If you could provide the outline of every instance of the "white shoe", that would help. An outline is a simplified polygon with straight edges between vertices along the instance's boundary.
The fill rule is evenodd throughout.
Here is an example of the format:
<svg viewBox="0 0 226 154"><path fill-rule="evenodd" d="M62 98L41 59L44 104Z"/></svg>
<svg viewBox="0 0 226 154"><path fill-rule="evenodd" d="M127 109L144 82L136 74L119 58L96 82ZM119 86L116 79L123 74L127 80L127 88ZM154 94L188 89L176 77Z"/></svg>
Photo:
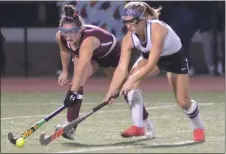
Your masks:
<svg viewBox="0 0 226 154"><path fill-rule="evenodd" d="M155 132L154 127L151 120L147 119L145 120L144 121L145 135L148 139L154 139L156 137L156 133Z"/></svg>
<svg viewBox="0 0 226 154"><path fill-rule="evenodd" d="M75 129L73 128L71 129L66 132L62 134L63 137L70 140L74 140L75 138L74 139L75 134L74 136L75 132ZM56 127L56 131L65 126L63 125L57 125ZM65 125L66 125L66 124L65 123Z"/></svg>

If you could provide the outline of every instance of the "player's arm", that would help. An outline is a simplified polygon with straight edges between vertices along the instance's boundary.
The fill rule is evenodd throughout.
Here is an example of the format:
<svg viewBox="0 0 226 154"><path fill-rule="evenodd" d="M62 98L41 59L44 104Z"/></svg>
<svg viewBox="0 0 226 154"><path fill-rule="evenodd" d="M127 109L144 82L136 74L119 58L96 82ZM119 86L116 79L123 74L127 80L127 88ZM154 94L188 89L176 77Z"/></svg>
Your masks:
<svg viewBox="0 0 226 154"><path fill-rule="evenodd" d="M99 47L100 43L99 39L98 39L95 37L89 37L85 39L81 45L79 52L79 56L77 65L78 66L74 67L74 72L73 76L72 83L71 91L73 91L77 92L80 86L80 82L83 76L85 71L91 60L93 53L93 51ZM74 63L75 65L75 62Z"/></svg>
<svg viewBox="0 0 226 154"><path fill-rule="evenodd" d="M158 23L153 23L151 29L151 34L152 46L150 50L148 61L147 65L146 65L133 75L129 77L129 81L130 79L133 83L134 82L141 80L144 77L150 72L153 70L157 63L160 57L161 53L163 49L165 36L166 36L168 32L167 28L162 25Z"/></svg>
<svg viewBox="0 0 226 154"><path fill-rule="evenodd" d="M60 49L60 54L62 66L62 70L64 74L65 73L68 74L68 70L70 59L70 53L63 45L60 39L60 33L59 31L56 35L56 41Z"/></svg>
<svg viewBox="0 0 226 154"><path fill-rule="evenodd" d="M114 96L119 90L121 86L126 78L128 74L128 69L131 55L132 49L132 41L131 34L129 31L124 38L122 42L121 49L121 53L119 63L115 71L109 88L108 93L109 96Z"/></svg>

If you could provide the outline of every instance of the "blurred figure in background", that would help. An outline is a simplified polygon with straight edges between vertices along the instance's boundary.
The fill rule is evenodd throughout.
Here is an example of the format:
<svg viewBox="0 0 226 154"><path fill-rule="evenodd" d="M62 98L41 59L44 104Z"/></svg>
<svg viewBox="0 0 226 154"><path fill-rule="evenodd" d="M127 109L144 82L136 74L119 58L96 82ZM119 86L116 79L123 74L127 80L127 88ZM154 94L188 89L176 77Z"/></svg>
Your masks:
<svg viewBox="0 0 226 154"><path fill-rule="evenodd" d="M192 63L191 57L189 56L189 52L192 36L193 38L194 33L198 30L197 17L196 13L194 10L194 2L178 2L174 4L171 4L171 10L170 8L171 15L169 19L169 24L175 31L177 33L181 40L182 46L182 50L188 59L189 70L189 74L191 75L195 74L195 69Z"/></svg>
<svg viewBox="0 0 226 154"><path fill-rule="evenodd" d="M167 22L175 31L181 39L183 46L182 50L189 59L189 74L191 75L195 74L195 69L192 64L192 60L189 54L190 46L192 38L197 30L201 35L201 40L205 62L208 69L209 75L217 75L224 74L225 61L224 42L224 33L225 21L224 16L225 6L225 2L221 1L222 2L209 2L205 1L201 2L177 2L173 3L161 2L153 2L149 1L148 4L155 4L162 5L164 9L163 13L161 15L160 19Z"/></svg>
<svg viewBox="0 0 226 154"><path fill-rule="evenodd" d="M214 75L215 69L213 55L213 32L214 22L213 5L210 3L212 2L206 2L203 6L200 14L201 14L202 19L200 23L200 27L199 31L202 39L201 40L203 51L205 62L208 69L209 76L210 75Z"/></svg>
<svg viewBox="0 0 226 154"><path fill-rule="evenodd" d="M5 72L5 57L6 59L4 47L5 38L2 33L0 28L1 37L0 44L0 57L1 59L0 60L1 64L0 62L1 68L1 76L3 76Z"/></svg>
<svg viewBox="0 0 226 154"><path fill-rule="evenodd" d="M215 18L214 16L215 21L216 39L216 47L217 53L215 57L216 57L214 61L215 67L217 68L215 72L215 74L220 75L224 75L225 71L225 1L220 1L216 3L215 10L214 15L215 13Z"/></svg>
<svg viewBox="0 0 226 154"><path fill-rule="evenodd" d="M164 8L161 14L160 19L166 22L173 28L176 33L180 38L181 39L182 47L181 51L185 54L188 59L189 63L188 62L189 68L189 74L192 75L195 73L195 69L193 65L192 64L192 60L190 56L189 55L189 51L192 38L196 31L198 30L199 26L198 21L200 20L198 15L196 11L201 5L196 2L176 2L172 3L166 2L155 2L149 1L147 2L149 5L160 6L160 5Z"/></svg>
<svg viewBox="0 0 226 154"><path fill-rule="evenodd" d="M208 70L209 75L214 76L218 76L224 73L225 61L224 40L224 29L225 25L224 12L225 11L224 2L217 2L219 3L213 2L206 2L203 6L201 11L200 11L202 19L200 23L201 27L200 28L200 33L202 37L201 41L204 54L205 63Z"/></svg>

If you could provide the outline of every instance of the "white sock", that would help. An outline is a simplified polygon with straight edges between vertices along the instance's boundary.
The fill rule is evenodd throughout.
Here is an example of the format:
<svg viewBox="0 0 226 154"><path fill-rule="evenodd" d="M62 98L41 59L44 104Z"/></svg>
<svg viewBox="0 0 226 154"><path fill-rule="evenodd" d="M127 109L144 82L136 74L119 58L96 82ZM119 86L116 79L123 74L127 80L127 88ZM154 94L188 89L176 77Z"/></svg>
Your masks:
<svg viewBox="0 0 226 154"><path fill-rule="evenodd" d="M199 110L197 102L195 100L191 100L192 104L190 108L188 110L184 110L185 114L187 114L187 115L191 120L193 127L193 129L198 129L196 128L203 129L204 129L204 126L202 120L200 118Z"/></svg>
<svg viewBox="0 0 226 154"><path fill-rule="evenodd" d="M143 127L144 126L143 115L143 98L141 94L141 91L138 89L134 89L130 91L129 91L127 95L127 100L131 110L131 116L133 123L133 125L140 127Z"/></svg>

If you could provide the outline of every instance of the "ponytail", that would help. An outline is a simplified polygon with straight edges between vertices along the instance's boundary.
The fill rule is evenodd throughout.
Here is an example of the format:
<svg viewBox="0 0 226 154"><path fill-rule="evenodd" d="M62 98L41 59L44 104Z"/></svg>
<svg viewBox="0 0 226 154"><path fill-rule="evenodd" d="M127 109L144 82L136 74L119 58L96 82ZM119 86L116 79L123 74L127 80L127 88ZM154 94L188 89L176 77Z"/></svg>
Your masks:
<svg viewBox="0 0 226 154"><path fill-rule="evenodd" d="M148 5L147 3L143 2L142 2L146 8L145 12L146 14L155 18L158 18L160 14L161 9L162 11L162 6L158 7L159 8L154 8Z"/></svg>

